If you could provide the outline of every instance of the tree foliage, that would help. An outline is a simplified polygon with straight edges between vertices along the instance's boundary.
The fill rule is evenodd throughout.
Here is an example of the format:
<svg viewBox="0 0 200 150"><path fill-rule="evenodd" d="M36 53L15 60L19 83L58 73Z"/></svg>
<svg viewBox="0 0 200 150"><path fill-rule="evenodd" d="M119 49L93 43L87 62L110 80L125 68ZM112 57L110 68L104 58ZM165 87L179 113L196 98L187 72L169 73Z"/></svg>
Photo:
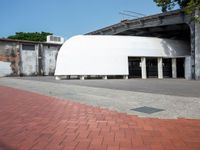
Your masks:
<svg viewBox="0 0 200 150"><path fill-rule="evenodd" d="M179 6L182 10L183 9L186 14L195 14L195 10L198 10L196 9L200 10L200 0L154 0L154 1L157 5L157 6L161 7L162 11L164 12L174 9L175 6ZM194 16L194 19L199 22L200 22L200 16Z"/></svg>
<svg viewBox="0 0 200 150"><path fill-rule="evenodd" d="M42 42L46 41L46 37L49 35L52 35L52 33L46 32L16 32L15 35L8 36L8 39L13 39L22 40L37 41Z"/></svg>
<svg viewBox="0 0 200 150"><path fill-rule="evenodd" d="M161 7L162 11L165 12L171 10L177 5L179 5L180 8L182 8L186 7L188 3L190 0L154 0L154 1L157 5L157 6Z"/></svg>

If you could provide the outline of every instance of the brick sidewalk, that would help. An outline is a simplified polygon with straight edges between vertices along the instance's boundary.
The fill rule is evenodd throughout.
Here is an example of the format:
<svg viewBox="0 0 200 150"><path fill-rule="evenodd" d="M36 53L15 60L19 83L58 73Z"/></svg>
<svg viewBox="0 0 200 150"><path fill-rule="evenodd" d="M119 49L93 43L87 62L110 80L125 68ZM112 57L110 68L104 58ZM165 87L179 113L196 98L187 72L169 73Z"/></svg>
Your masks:
<svg viewBox="0 0 200 150"><path fill-rule="evenodd" d="M69 101L62 100L33 93L5 87L0 87L0 150L13 150L17 149L22 150L46 150L50 149L55 150L64 149L69 150L73 149L80 150L135 150L200 150L200 120L184 119L164 119L166 120L160 119L140 118L136 116L120 113L85 105Z"/></svg>

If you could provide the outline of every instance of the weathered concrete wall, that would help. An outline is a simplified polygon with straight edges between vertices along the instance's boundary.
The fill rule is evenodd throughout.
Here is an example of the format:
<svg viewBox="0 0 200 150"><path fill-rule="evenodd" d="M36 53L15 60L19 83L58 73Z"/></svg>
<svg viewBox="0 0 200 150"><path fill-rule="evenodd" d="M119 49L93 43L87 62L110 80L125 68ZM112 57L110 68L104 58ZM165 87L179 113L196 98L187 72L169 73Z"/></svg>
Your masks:
<svg viewBox="0 0 200 150"><path fill-rule="evenodd" d="M0 62L8 62L6 63L2 63L2 66L0 66L0 76L4 74L9 75L28 75L26 76L33 75L54 75L54 74L56 63L57 54L61 46L60 44L45 43L41 43L22 41L10 40L4 39L0 39Z"/></svg>
<svg viewBox="0 0 200 150"><path fill-rule="evenodd" d="M32 45L34 46L34 51L33 49L25 48L27 49L23 48L23 44L20 45L21 66L21 75L37 75L37 52L36 52L37 50L37 46L36 45ZM25 43L24 45L26 45Z"/></svg>
<svg viewBox="0 0 200 150"><path fill-rule="evenodd" d="M9 42L0 42L0 59L2 65L4 65L0 67L1 71L4 70L7 76L8 75L19 75L19 63L20 59L19 54L19 45L17 43ZM11 64L8 66L10 67L9 69L7 64ZM3 62L7 62L8 63L3 63ZM1 73L2 75L4 74L2 73ZM5 67L6 66L8 67Z"/></svg>
<svg viewBox="0 0 200 150"><path fill-rule="evenodd" d="M196 22L195 25L195 79L200 80L200 24ZM200 16L200 10L196 10L195 16Z"/></svg>
<svg viewBox="0 0 200 150"><path fill-rule="evenodd" d="M189 24L190 26L190 39L191 53L191 69L192 79L195 79L195 22L193 21Z"/></svg>
<svg viewBox="0 0 200 150"><path fill-rule="evenodd" d="M8 76L12 74L11 63L12 62L6 62L0 61L0 77L7 76Z"/></svg>
<svg viewBox="0 0 200 150"><path fill-rule="evenodd" d="M60 47L51 45L52 46L43 46L43 65L44 75L54 75L56 64L56 62L58 51Z"/></svg>
<svg viewBox="0 0 200 150"><path fill-rule="evenodd" d="M185 57L185 78L189 80L193 79L192 78L191 65L191 56L187 56L189 57Z"/></svg>

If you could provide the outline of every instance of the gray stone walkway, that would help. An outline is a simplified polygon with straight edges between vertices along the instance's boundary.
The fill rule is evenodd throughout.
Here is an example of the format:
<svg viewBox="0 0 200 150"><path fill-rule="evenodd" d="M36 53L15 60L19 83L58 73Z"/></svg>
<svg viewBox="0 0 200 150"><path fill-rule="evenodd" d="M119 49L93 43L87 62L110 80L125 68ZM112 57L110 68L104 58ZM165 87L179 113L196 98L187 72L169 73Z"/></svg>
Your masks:
<svg viewBox="0 0 200 150"><path fill-rule="evenodd" d="M103 88L92 87L67 84L38 81L26 80L11 78L0 78L0 86L6 86L21 89L38 93L50 96L58 97L64 99L75 101L86 104L96 106L130 114L135 114L142 117L170 118L193 118L200 119L200 98L196 97L190 97L176 96L160 94L129 91L120 90ZM144 106L157 108L165 110L151 114L136 112L138 111L130 110L139 107L144 107Z"/></svg>
<svg viewBox="0 0 200 150"><path fill-rule="evenodd" d="M103 88L119 90L128 91L138 92L151 93L169 95L179 96L190 97L200 97L200 81L196 80L176 79L161 79L153 78L145 79L145 80L137 78L125 80L121 79L115 79L101 80L103 79L95 80L88 79L84 80L72 80L74 79L66 80L55 80L55 77L49 76L38 76L36 77L19 77L19 79L27 80L40 81L55 83L60 83L65 84L76 85L92 87Z"/></svg>

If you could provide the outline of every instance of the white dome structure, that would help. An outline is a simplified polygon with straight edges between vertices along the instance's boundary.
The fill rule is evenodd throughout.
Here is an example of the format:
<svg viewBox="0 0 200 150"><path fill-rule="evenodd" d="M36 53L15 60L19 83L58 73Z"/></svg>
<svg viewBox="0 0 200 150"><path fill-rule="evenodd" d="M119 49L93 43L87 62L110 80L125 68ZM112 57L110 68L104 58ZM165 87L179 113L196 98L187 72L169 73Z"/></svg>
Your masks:
<svg viewBox="0 0 200 150"><path fill-rule="evenodd" d="M66 41L62 46L58 54L56 68L55 72L55 76L62 76L69 75L67 76L76 75L84 76L91 75L100 75L104 76L111 75L129 75L128 61L128 57L142 57L165 58L172 58L190 56L190 50L189 46L185 43L181 41L165 39L149 37L127 36L120 36L98 35L78 35L80 36L75 36Z"/></svg>

